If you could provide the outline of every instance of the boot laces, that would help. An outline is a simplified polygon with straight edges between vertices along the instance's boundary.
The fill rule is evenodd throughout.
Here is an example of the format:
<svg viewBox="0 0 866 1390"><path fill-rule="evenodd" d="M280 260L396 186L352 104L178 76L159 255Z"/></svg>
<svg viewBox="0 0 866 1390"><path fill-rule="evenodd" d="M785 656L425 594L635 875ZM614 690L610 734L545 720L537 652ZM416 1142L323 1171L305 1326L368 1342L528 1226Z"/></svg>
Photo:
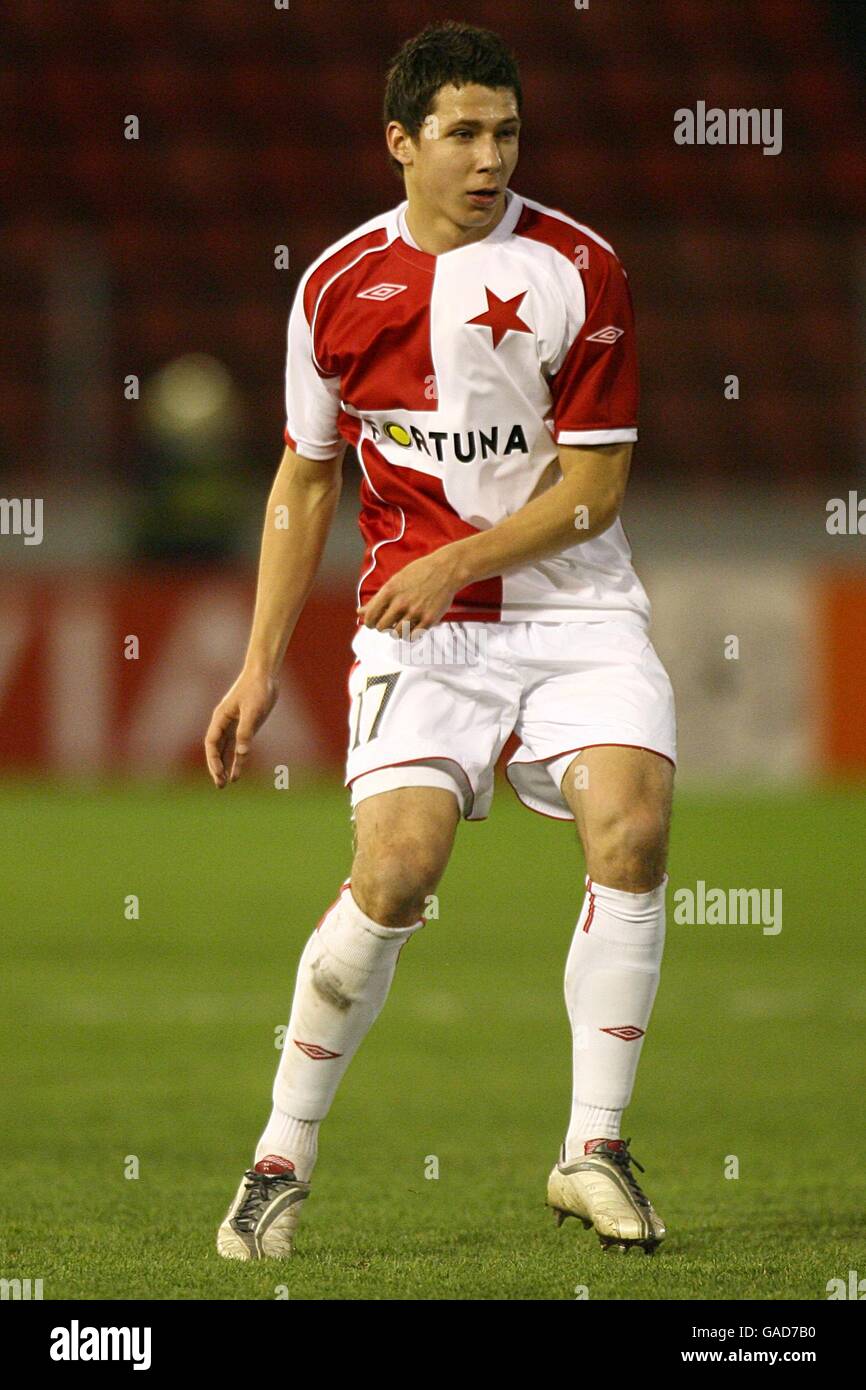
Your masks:
<svg viewBox="0 0 866 1390"><path fill-rule="evenodd" d="M240 1230L250 1232L255 1229L265 1207L288 1186L294 1185L297 1180L286 1175L271 1175L256 1173L253 1169L245 1172L247 1192L235 1218L235 1223Z"/></svg>
<svg viewBox="0 0 866 1390"><path fill-rule="evenodd" d="M646 1170L629 1152L630 1139L626 1139L624 1148L620 1150L606 1150L605 1155L615 1162L620 1169L635 1199L639 1205L649 1208L651 1204L648 1198L639 1185L631 1171L630 1164L634 1164L642 1173Z"/></svg>

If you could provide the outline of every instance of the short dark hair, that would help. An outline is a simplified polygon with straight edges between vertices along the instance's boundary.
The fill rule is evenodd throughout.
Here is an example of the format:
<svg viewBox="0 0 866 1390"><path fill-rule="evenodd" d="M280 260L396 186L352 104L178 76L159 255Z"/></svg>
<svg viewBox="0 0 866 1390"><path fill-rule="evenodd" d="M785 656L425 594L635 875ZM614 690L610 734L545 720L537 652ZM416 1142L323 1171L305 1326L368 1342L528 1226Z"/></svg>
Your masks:
<svg viewBox="0 0 866 1390"><path fill-rule="evenodd" d="M392 121L399 121L415 141L441 87L451 84L458 87L471 83L493 88L505 87L513 90L519 114L522 106L522 92L516 59L499 36L491 31L453 20L429 25L405 43L392 60L387 72L383 114L385 128ZM404 173L403 166L389 153L390 164L401 179Z"/></svg>

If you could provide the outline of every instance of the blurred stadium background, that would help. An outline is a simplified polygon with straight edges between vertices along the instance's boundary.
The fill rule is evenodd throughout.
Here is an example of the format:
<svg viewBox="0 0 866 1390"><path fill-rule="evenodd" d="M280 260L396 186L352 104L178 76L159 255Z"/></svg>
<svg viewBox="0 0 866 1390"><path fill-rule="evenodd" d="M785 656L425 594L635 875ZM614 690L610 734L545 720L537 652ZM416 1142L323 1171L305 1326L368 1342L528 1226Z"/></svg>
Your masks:
<svg viewBox="0 0 866 1390"><path fill-rule="evenodd" d="M259 736L250 779L216 807L199 750L211 708L235 676L246 645L263 504L282 448L286 316L300 274L325 246L404 195L387 164L380 117L385 64L403 40L431 19L460 18L498 30L519 56L525 93L523 148L513 187L588 224L613 243L630 274L643 368L640 433L624 515L637 567L654 603L653 638L678 692L681 796L670 872L730 884L785 885L788 957L759 934L735 964L725 942L675 959L658 1026L667 1086L692 1134L712 1123L697 1096L701 1066L745 1078L769 1020L804 1030L794 1050L806 1056L812 1026L836 1028L827 1054L813 1060L798 1122L835 1135L832 1090L864 1082L848 1025L864 1019L862 902L843 895L866 830L866 558L863 533L830 534L827 503L866 495L866 10L848 0L686 0L439 4L429 0L275 4L245 0L92 0L75 10L54 0L6 0L0 154L6 209L0 252L0 495L45 500L42 543L0 535L0 793L12 956L22 985L6 1018L32 1018L9 1135L23 1174L47 1111L67 1104L66 1129L114 1148L139 1144L112 1077L137 1076L142 1037L166 1070L141 1078L150 1138L168 1166L174 1142L164 1111L182 1107L203 1154L221 1092L175 1068L218 1023L238 1042L224 1059L224 1159L237 1167L264 1114L274 1055L251 1046L282 1019L299 946L349 868L348 804L342 789L349 651L358 565L357 465L349 451L341 506L320 578L289 652L281 703ZM498 932L519 899L557 907L561 928L530 1028L560 1007L557 991L580 881L556 865L570 831L502 804L514 794L500 781L489 827L464 828L450 888L456 913L467 899ZM416 1000L427 1024L464 1018L452 992L490 978L484 950L437 926L460 980L442 973L431 1003L420 975L371 1039L354 1083L385 1122L401 1076L373 1066ZM706 105L783 109L783 150L675 145L674 110ZM778 1110L789 1052L750 1091L752 1135L787 1132L798 1102ZM116 953L117 902L146 883L163 933ZM723 1058L712 1032L694 1041L722 974L738 983L737 1046ZM289 916L285 966L239 969L237 998L227 999L236 943L252 922L273 949ZM489 1067L502 1067L502 1114L532 1074L518 1032L490 1043ZM535 873L481 895L475 845L486 845L494 875L513 868L514 836L537 857ZM504 996L526 1007L525 931L514 924ZM278 762L299 788L282 830L271 787ZM57 1027L81 1070L77 1093L53 1061ZM843 956L853 975L844 1000L820 971ZM687 1042L675 980L700 990ZM557 1067L567 1055L564 1015L556 1014ZM214 1209L225 1199L225 1166L210 1194ZM307 816L318 837L312 859L303 846ZM567 1100L564 1071L554 1100L559 1123ZM220 870L218 915L210 871ZM77 1287L68 1268L54 1287ZM838 898L824 897L832 867Z"/></svg>
<svg viewBox="0 0 866 1390"><path fill-rule="evenodd" d="M57 772L198 766L201 722L242 655L263 500L282 447L282 377L287 313L299 275L326 245L403 195L386 162L379 116L385 63L403 39L429 19L463 12L432 3L253 4L222 0L140 6L94 0L75 15L51 0L13 0L6 6L0 156L8 209L0 253L3 335L0 344L0 476L5 497L44 498L44 539L39 546L5 534L0 541L4 634L0 657L1 764ZM863 536L828 535L826 502L866 486L866 164L863 9L844 0L740 0L704 5L668 0L649 6L605 0L580 11L565 0L543 6L474 3L467 18L500 30L519 54L524 82L526 131L514 187L591 225L615 245L631 276L640 333L643 395L639 441L624 518L655 609L655 640L679 691L683 775L786 776L865 772ZM293 767L338 767L343 747L343 685L360 548L356 522L358 471L350 450L341 509L317 591L316 620L305 621L291 656L284 710L259 743L262 767L286 741ZM755 146L687 147L673 143L673 111L696 104L783 108L783 153L767 157ZM142 659L118 662L118 635L140 634ZM740 636L740 660L718 660L725 635ZM727 376L739 377L739 400L725 398ZM124 139L127 117L138 117L138 139Z"/></svg>

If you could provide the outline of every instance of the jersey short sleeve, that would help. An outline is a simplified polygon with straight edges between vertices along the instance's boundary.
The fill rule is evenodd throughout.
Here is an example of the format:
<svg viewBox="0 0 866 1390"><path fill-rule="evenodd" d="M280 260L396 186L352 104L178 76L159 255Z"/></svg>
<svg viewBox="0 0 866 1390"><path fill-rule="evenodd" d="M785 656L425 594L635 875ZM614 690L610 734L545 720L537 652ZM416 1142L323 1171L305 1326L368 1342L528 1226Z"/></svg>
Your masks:
<svg viewBox="0 0 866 1390"><path fill-rule="evenodd" d="M329 460L340 450L342 443L337 427L341 397L339 377L324 375L316 361L311 327L307 316L309 300L305 304L305 290L308 279L305 275L298 287L289 317L285 382L286 423L283 440L297 453L314 460Z"/></svg>
<svg viewBox="0 0 866 1390"><path fill-rule="evenodd" d="M580 324L565 352L564 360L549 382L553 402L554 438L558 444L588 446L636 441L639 387L633 304L626 274L614 253L598 245L591 245L587 267L575 270L583 287L584 313L577 318L570 312L567 318L573 332L575 321ZM579 299L581 286L575 287Z"/></svg>

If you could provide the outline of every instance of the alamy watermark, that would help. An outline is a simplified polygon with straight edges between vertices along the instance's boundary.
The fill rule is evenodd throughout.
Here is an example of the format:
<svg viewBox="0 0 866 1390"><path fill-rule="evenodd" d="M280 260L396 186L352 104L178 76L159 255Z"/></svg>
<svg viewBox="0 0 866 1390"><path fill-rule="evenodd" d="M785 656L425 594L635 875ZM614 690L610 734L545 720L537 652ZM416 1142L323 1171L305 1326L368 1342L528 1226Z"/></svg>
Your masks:
<svg viewBox="0 0 866 1390"><path fill-rule="evenodd" d="M43 1278L32 1279L28 1277L24 1279L17 1278L9 1279L0 1277L0 1301L43 1300Z"/></svg>
<svg viewBox="0 0 866 1390"><path fill-rule="evenodd" d="M782 889L710 888L700 879L694 888L679 888L673 894L673 921L678 924L727 925L762 925L764 935L777 935L782 929Z"/></svg>
<svg viewBox="0 0 866 1390"><path fill-rule="evenodd" d="M861 1301L866 1300L866 1278L861 1279L857 1270L849 1269L847 1283L844 1278L836 1277L828 1280L826 1286L828 1301L837 1300L852 1300Z"/></svg>
<svg viewBox="0 0 866 1390"><path fill-rule="evenodd" d="M708 107L706 102L699 100L694 108L678 108L674 114L674 141L680 145L762 145L764 155L778 155L782 148L782 108L728 108Z"/></svg>
<svg viewBox="0 0 866 1390"><path fill-rule="evenodd" d="M412 624L404 620L392 630L398 643L400 663L413 667L442 666L463 666L472 667L482 672L487 670L487 646L488 638L487 623L436 625L436 630L421 629L416 636L410 636Z"/></svg>
<svg viewBox="0 0 866 1390"><path fill-rule="evenodd" d="M866 497L861 498L856 490L850 489L846 498L831 498L826 504L826 515L825 528L829 535L866 535Z"/></svg>
<svg viewBox="0 0 866 1390"><path fill-rule="evenodd" d="M26 545L40 545L43 538L43 498L0 498L0 534L22 536Z"/></svg>
<svg viewBox="0 0 866 1390"><path fill-rule="evenodd" d="M52 1329L49 1356L54 1361L131 1361L135 1370L147 1370L151 1364L151 1345L152 1331L151 1327L111 1326L83 1326L74 1318L68 1327L60 1325Z"/></svg>

